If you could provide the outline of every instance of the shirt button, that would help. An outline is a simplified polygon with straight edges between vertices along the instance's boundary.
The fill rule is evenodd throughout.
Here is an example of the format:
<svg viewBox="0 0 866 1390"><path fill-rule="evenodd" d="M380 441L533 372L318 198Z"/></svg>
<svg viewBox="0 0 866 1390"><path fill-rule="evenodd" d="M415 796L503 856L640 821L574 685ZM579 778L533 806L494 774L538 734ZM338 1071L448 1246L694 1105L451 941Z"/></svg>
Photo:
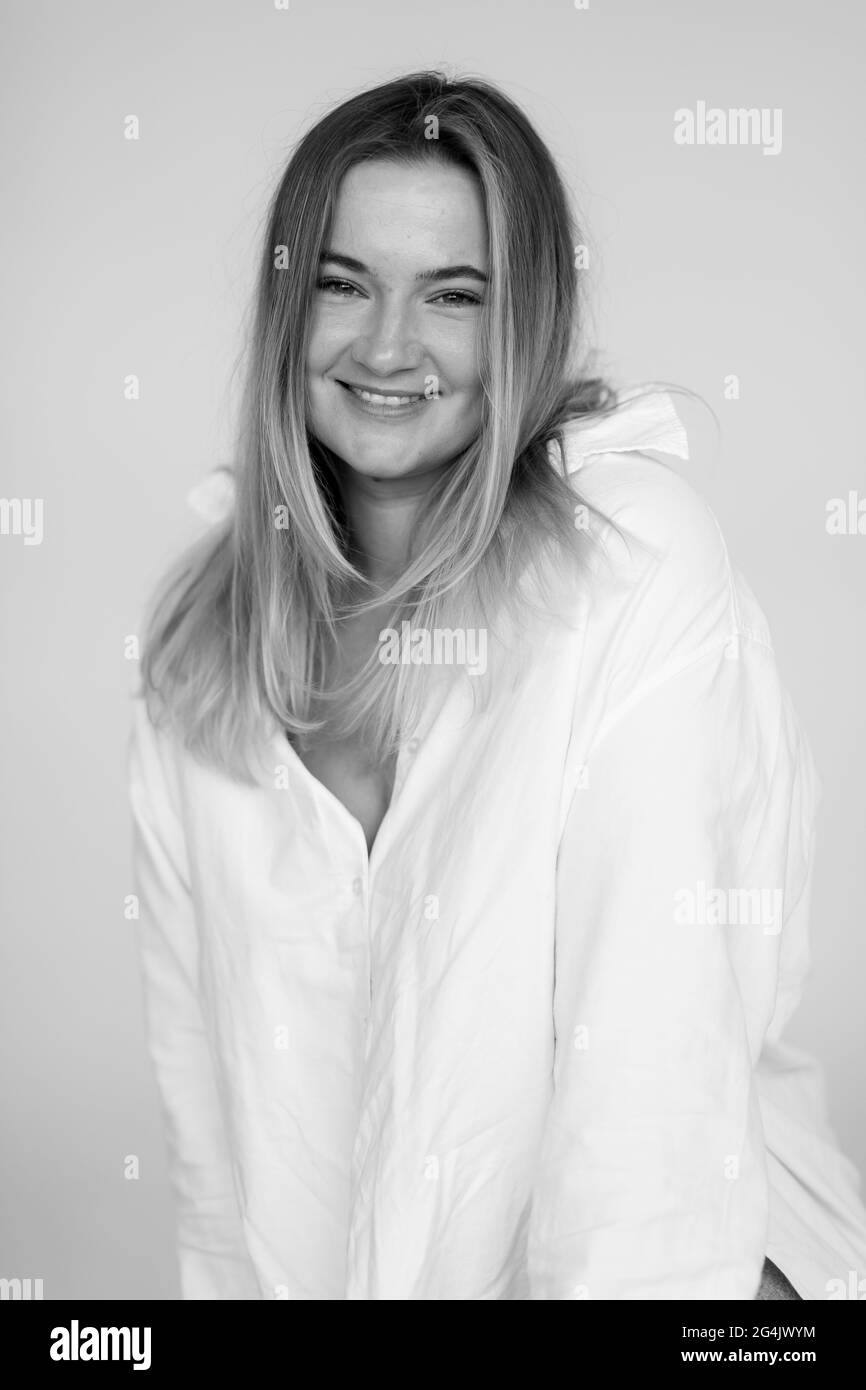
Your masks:
<svg viewBox="0 0 866 1390"><path fill-rule="evenodd" d="M361 895L363 887L362 879L360 877L356 877L352 882L352 892L357 896Z"/></svg>

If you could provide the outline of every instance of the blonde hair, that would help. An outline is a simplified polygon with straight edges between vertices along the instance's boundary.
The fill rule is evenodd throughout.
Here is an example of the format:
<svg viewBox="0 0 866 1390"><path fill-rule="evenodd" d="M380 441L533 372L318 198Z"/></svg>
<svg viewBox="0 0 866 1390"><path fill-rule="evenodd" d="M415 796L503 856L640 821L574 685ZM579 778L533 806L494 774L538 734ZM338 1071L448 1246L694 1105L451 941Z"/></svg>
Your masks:
<svg viewBox="0 0 866 1390"><path fill-rule="evenodd" d="M249 780L249 755L266 721L276 720L297 740L321 728L336 736L359 732L374 757L394 752L422 708L433 672L423 665L384 665L374 654L352 680L335 693L322 686L327 657L344 617L382 603L389 604L395 629L406 619L427 630L496 624L502 615L521 624L529 598L520 576L532 571L545 591L562 555L579 569L586 557L586 532L575 528L575 487L550 463L549 447L570 418L607 413L617 405L613 389L577 366L582 290L573 250L580 240L554 160L526 117L510 99L488 82L425 72L403 77L346 100L314 125L298 143L272 199L260 267L238 438L236 500L230 516L191 548L167 575L153 598L144 638L142 681L151 719L171 726L191 752ZM489 285L480 320L479 366L484 400L480 434L433 487L416 522L408 568L386 592L375 592L349 558L347 530L332 460L306 426L306 350L312 301L341 179L360 160L381 159L414 162L436 158L472 171L482 194L489 236Z"/></svg>

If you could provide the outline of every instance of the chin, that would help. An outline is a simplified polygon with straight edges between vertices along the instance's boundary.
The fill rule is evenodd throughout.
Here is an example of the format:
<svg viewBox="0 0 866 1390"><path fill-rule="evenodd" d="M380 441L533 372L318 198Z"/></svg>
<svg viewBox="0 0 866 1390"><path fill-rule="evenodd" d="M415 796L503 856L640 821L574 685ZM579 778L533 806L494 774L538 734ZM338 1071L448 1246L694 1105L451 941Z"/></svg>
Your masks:
<svg viewBox="0 0 866 1390"><path fill-rule="evenodd" d="M436 453L431 454L429 446L421 452L418 441L414 442L409 438L400 443L389 428L378 436L359 438L352 432L336 432L332 429L318 430L312 424L311 434L350 469L365 476L397 477L436 467L439 457Z"/></svg>
<svg viewBox="0 0 866 1390"><path fill-rule="evenodd" d="M405 451L390 458L384 450L353 450L349 445L346 450L337 449L340 457L353 472L371 478L395 478L408 476L435 468L437 461L425 458L407 461Z"/></svg>

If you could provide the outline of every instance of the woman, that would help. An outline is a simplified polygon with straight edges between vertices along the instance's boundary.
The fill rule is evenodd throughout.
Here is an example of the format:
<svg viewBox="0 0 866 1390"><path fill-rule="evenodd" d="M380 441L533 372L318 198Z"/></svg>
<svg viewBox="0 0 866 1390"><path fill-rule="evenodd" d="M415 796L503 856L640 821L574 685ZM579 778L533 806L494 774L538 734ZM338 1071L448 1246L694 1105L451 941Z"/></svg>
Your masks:
<svg viewBox="0 0 866 1390"><path fill-rule="evenodd" d="M412 1299L824 1298L828 1280L864 1266L866 1224L853 1173L826 1130L810 1064L779 1041L803 977L817 777L777 673L762 612L729 561L713 514L660 456L687 457L685 434L667 394L652 390L623 398L579 368L577 236L551 155L520 111L492 85L418 73L355 97L328 114L298 144L274 197L262 257L233 503L161 589L149 623L130 765L150 1041L169 1125L185 1298Z"/></svg>

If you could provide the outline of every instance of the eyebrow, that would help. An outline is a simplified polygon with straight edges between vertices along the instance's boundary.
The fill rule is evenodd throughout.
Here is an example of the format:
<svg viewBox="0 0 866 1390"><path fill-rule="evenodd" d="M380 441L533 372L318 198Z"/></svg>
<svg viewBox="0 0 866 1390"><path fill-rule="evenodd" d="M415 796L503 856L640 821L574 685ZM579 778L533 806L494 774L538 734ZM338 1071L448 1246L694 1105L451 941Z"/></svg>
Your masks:
<svg viewBox="0 0 866 1390"><path fill-rule="evenodd" d="M471 264L459 264L421 272L414 277L418 282L435 283L457 278L468 278L487 284L488 278L486 274ZM360 274L369 274L373 273L363 263L354 258L325 249L320 256L320 263L328 262Z"/></svg>

